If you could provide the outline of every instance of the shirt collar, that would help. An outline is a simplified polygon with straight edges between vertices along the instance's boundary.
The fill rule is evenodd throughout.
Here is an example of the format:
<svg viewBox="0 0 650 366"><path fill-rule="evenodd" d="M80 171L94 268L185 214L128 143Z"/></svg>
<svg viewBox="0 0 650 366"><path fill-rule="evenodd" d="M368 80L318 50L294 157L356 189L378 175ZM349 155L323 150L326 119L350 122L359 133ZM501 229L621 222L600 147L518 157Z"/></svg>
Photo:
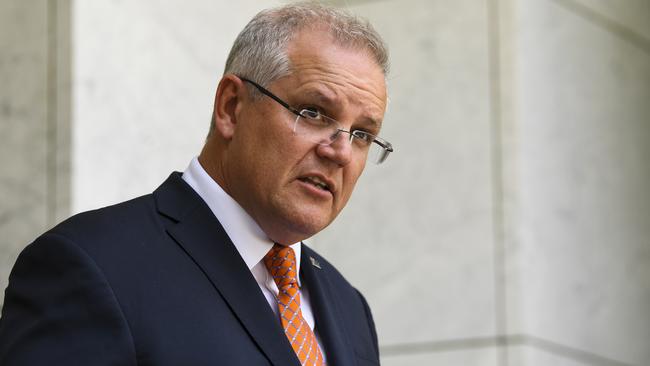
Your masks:
<svg viewBox="0 0 650 366"><path fill-rule="evenodd" d="M197 157L194 157L182 175L182 179L195 190L208 206L220 223L233 243L249 270L259 263L272 247L274 243L267 236L251 216L230 196L224 191L220 185L211 178L201 165ZM290 245L296 255L296 273L300 273L301 242Z"/></svg>

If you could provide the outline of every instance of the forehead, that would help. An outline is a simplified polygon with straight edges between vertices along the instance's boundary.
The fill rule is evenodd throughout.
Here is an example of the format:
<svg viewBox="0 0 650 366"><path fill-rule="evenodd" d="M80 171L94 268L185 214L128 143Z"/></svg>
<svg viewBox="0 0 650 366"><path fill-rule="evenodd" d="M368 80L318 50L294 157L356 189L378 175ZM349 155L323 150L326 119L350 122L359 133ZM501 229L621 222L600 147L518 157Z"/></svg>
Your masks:
<svg viewBox="0 0 650 366"><path fill-rule="evenodd" d="M288 45L287 52L290 63L290 74L288 78L294 81L295 92L302 95L315 97L324 102L340 103L345 107L354 107L362 109L364 114L377 121L382 121L386 105L386 92L385 77L382 70L369 51L350 46L346 46L334 41L329 32L321 30L306 30L297 34Z"/></svg>

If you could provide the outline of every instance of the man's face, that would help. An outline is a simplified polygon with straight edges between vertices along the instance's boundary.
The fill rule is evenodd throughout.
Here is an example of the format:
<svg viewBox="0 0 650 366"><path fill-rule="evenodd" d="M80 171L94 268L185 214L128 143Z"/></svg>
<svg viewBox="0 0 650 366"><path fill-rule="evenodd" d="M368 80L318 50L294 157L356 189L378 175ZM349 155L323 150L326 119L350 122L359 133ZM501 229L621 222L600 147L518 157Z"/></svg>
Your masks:
<svg viewBox="0 0 650 366"><path fill-rule="evenodd" d="M290 244L314 235L332 222L347 202L366 163L366 154L349 144L347 134L343 134L330 146L319 145L293 133L295 115L270 98L264 96L255 100L248 99L238 111L237 125L223 165L223 175L226 191L250 214L273 241L284 244ZM378 135L386 104L386 91L383 71L366 52L334 45L326 32L303 31L289 44L288 53L291 64L291 74L267 85L267 89L298 110L309 107L320 109L322 113L340 122L344 130L360 129ZM315 181L326 182L327 189L318 188ZM252 91L254 86L245 84Z"/></svg>

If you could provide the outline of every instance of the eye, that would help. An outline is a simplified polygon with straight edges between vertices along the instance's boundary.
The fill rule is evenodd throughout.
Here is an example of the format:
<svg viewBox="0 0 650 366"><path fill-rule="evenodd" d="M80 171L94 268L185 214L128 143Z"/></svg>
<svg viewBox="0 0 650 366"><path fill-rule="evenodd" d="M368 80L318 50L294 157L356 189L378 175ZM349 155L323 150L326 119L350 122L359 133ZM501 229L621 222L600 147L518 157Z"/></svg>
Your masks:
<svg viewBox="0 0 650 366"><path fill-rule="evenodd" d="M354 137L355 140L366 145L371 144L374 140L374 135L362 130L353 130L351 133Z"/></svg>
<svg viewBox="0 0 650 366"><path fill-rule="evenodd" d="M320 109L315 107L307 107L300 110L300 116L303 118L300 118L296 121L301 121L305 126L309 126L311 128L324 129L328 129L333 127L331 126L336 126L336 122L323 114L322 114Z"/></svg>
<svg viewBox="0 0 650 366"><path fill-rule="evenodd" d="M302 117L308 118L311 119L321 119L323 116L318 108L314 107L309 107L302 109L300 113Z"/></svg>

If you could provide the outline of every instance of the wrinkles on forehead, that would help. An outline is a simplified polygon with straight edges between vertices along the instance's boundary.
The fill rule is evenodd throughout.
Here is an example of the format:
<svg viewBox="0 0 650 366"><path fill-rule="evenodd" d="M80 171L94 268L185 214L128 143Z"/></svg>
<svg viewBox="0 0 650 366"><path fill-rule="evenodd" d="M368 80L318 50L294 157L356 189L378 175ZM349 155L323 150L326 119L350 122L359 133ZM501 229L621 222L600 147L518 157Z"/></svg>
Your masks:
<svg viewBox="0 0 650 366"><path fill-rule="evenodd" d="M353 106L362 110L362 122L371 125L378 130L381 125L386 105L386 90L383 75L378 65L374 65L377 73L367 72L356 72L354 60L350 60L344 55L340 58L332 58L328 61L308 56L292 58L291 72L288 77L294 79L297 86L296 93L308 97L325 105L346 109Z"/></svg>

